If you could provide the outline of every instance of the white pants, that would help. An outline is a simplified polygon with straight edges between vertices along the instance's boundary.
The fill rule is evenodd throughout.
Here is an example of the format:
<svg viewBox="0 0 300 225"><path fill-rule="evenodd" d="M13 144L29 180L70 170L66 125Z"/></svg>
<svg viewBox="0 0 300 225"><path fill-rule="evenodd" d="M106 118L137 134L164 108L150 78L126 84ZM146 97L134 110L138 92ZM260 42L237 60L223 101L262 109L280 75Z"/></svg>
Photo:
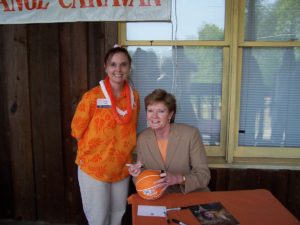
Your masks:
<svg viewBox="0 0 300 225"><path fill-rule="evenodd" d="M84 212L88 221L89 225L121 225L122 217L125 212L127 203L128 192L129 182L129 177L122 180L118 182L110 183L103 182L96 180L88 175L78 168L78 178Z"/></svg>

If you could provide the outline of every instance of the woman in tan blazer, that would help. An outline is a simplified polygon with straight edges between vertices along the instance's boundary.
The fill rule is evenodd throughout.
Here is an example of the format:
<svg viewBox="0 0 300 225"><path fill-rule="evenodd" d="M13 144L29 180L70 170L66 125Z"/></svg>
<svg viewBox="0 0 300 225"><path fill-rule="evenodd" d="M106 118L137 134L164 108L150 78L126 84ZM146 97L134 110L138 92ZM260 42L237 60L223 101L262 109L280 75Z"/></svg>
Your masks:
<svg viewBox="0 0 300 225"><path fill-rule="evenodd" d="M210 178L210 172L207 164L207 160L203 143L198 129L189 125L183 124L174 124L176 109L176 100L173 95L161 89L157 89L145 97L145 105L147 117L147 122L149 127L142 131L138 137L137 146L136 148L138 161L137 163L129 166L129 173L135 177L144 169L164 170L166 172L162 174L162 179L158 180L160 185L165 187L167 192L181 192L186 193L194 191L209 191L208 186Z"/></svg>

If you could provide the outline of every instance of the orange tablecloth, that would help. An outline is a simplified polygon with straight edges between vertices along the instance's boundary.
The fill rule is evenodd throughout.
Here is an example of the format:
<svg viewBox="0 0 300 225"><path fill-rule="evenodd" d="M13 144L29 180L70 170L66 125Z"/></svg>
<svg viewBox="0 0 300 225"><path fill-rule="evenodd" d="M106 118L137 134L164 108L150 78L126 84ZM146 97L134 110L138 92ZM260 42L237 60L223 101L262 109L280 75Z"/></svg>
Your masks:
<svg viewBox="0 0 300 225"><path fill-rule="evenodd" d="M131 195L128 199L128 203L132 205L132 217L133 225L167 225L166 218L158 217L138 216L137 213L138 205L143 205L166 206L167 208L180 207L219 201L223 204L228 211L239 221L241 225L300 225L300 221L291 214L268 190L260 189L254 190L229 191L211 192L195 192L184 195L180 193L170 194L166 194L158 200L144 200L136 194ZM200 224L189 210L185 209L184 210L174 211L169 211L169 217L179 219L189 225L195 225Z"/></svg>

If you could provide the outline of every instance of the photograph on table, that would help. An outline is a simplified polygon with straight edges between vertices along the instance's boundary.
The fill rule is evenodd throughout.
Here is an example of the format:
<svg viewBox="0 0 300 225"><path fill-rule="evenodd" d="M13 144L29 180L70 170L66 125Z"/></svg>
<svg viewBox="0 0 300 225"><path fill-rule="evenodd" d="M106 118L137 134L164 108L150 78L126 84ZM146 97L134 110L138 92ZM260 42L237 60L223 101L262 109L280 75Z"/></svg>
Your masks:
<svg viewBox="0 0 300 225"><path fill-rule="evenodd" d="M200 221L201 225L238 225L239 221L219 202L213 202L211 203L210 203L195 205L187 207L188 208L192 211L193 215Z"/></svg>

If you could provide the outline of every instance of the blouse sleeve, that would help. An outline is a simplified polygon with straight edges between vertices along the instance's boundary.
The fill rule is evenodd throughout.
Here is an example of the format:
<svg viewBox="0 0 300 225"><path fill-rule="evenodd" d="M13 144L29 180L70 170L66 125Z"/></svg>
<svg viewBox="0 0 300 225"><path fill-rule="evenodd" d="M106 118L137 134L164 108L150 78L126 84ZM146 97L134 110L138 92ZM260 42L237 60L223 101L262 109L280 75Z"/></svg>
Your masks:
<svg viewBox="0 0 300 225"><path fill-rule="evenodd" d="M77 107L73 118L71 124L71 135L78 140L81 139L87 128L91 119L90 113L91 111L90 106L91 108L90 99L90 95L86 93L85 93L82 98Z"/></svg>

